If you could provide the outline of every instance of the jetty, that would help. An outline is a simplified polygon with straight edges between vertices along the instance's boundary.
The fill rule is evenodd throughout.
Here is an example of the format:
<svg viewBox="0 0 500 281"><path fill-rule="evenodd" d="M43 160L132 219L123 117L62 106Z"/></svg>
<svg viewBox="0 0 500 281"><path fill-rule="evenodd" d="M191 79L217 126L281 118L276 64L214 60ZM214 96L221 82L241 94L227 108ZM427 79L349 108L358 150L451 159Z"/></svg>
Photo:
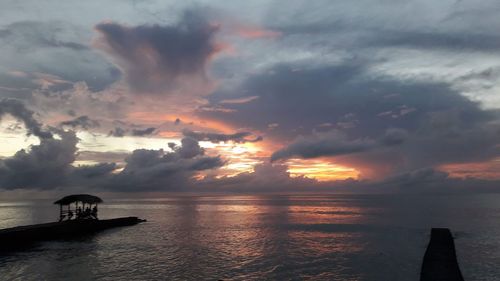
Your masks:
<svg viewBox="0 0 500 281"><path fill-rule="evenodd" d="M97 214L97 205L103 201L98 197L85 194L67 196L53 203L60 205L59 221L55 222L15 227L0 230L0 251L8 251L30 247L38 242L52 240L64 240L71 239L98 232L107 229L133 225L146 221L137 217L125 217L100 220Z"/></svg>
<svg viewBox="0 0 500 281"><path fill-rule="evenodd" d="M458 264L453 237L449 229L445 228L431 228L431 238L423 259L421 270L420 281L462 281L464 280Z"/></svg>

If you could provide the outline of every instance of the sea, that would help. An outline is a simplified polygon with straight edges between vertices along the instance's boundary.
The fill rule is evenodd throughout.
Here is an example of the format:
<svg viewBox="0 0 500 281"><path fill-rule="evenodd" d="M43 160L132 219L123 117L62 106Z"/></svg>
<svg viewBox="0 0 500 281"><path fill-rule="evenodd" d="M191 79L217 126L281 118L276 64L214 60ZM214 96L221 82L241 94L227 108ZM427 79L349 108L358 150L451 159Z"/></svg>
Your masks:
<svg viewBox="0 0 500 281"><path fill-rule="evenodd" d="M44 242L35 247L16 252L0 254L0 280L240 280L340 280L353 281L366 280L389 281L419 280L419 272L432 227L446 227L451 229L454 236L458 259L465 280L500 280L500 194L358 195L319 194L225 195L183 195L176 194L153 198L103 198L106 202L98 207L100 219L135 215L148 220L145 224L112 229L73 240ZM58 215L58 207L49 200L4 201L0 201L0 228L55 221Z"/></svg>

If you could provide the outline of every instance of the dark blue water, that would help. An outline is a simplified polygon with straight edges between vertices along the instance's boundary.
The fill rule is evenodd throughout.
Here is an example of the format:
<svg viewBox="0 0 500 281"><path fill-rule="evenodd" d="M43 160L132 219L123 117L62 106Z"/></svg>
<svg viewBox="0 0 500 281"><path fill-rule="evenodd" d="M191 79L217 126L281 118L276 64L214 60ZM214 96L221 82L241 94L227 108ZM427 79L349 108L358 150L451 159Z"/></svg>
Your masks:
<svg viewBox="0 0 500 281"><path fill-rule="evenodd" d="M135 215L149 220L146 224L110 230L74 241L47 242L34 249L0 257L0 280L270 280L418 280L420 265L429 237L429 227L450 227L455 235L460 265L467 280L500 280L500 195L413 196L379 195L296 195L230 196L219 195L215 196L173 196L159 199L139 200L108 199L100 208L101 218ZM0 228L51 221L57 216L57 208L47 200L28 202L0 202Z"/></svg>

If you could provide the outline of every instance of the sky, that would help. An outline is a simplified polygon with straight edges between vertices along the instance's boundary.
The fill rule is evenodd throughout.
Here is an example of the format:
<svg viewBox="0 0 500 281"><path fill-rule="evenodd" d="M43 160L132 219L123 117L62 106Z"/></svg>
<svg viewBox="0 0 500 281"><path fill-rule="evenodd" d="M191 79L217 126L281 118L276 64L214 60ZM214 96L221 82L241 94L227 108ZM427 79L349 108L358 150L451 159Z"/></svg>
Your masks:
<svg viewBox="0 0 500 281"><path fill-rule="evenodd" d="M4 195L32 192L290 192L300 191L381 192L497 192L500 181L500 22L498 1L363 0L357 1L58 1L4 1L0 13L0 192Z"/></svg>

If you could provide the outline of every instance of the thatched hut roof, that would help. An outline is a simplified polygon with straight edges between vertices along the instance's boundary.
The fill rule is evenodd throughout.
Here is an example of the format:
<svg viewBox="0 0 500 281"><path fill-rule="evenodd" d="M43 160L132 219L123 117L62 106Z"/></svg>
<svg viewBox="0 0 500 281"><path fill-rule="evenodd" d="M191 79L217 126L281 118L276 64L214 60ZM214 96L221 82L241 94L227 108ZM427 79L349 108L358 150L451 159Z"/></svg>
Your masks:
<svg viewBox="0 0 500 281"><path fill-rule="evenodd" d="M75 202L80 202L90 204L103 203L102 199L96 196L85 194L75 194L77 195L72 195L66 196L61 199L54 202L54 204L64 205L68 205Z"/></svg>

